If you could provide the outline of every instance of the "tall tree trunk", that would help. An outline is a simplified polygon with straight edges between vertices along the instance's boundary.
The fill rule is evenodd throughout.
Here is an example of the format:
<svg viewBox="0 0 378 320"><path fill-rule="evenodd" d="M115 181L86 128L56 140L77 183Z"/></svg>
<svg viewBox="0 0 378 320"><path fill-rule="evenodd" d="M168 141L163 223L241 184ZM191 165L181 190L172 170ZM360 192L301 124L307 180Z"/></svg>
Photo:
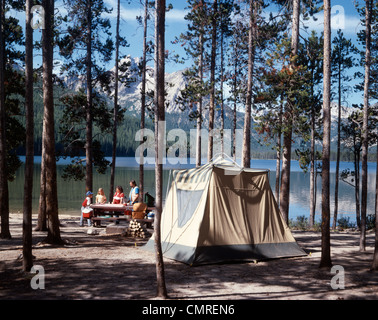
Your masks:
<svg viewBox="0 0 378 320"><path fill-rule="evenodd" d="M46 175L45 168L46 164L45 161L46 161L44 156L45 154L44 144L42 144L41 170L40 179L40 188L39 207L37 224L35 230L36 231L48 231L47 226L46 205ZM42 137L46 135L45 130L46 132L46 127L45 129L46 124L44 122L43 124Z"/></svg>
<svg viewBox="0 0 378 320"><path fill-rule="evenodd" d="M233 86L234 96L233 115L233 139L232 148L233 160L236 161L236 136L237 116L237 95L238 97L237 90L237 80L238 64L238 60L235 56L234 63L234 77ZM235 54L237 51L237 44L235 44L235 50Z"/></svg>
<svg viewBox="0 0 378 320"><path fill-rule="evenodd" d="M220 65L221 69L220 74L221 79L220 80L220 91L221 99L220 97L221 109L221 133L220 131L221 137L221 152L223 157L224 149L224 35L223 26L221 26L221 34L220 45L221 51L220 56L221 60Z"/></svg>
<svg viewBox="0 0 378 320"><path fill-rule="evenodd" d="M280 133L277 137L276 148L277 148L276 153L276 175L275 190L276 200L279 205L279 188L280 180L281 162L281 137Z"/></svg>
<svg viewBox="0 0 378 320"><path fill-rule="evenodd" d="M57 181L55 146L54 110L53 83L53 42L54 14L54 0L44 0L43 5L45 12L45 28L42 32L42 44L43 66L43 90L44 112L44 122L46 125L46 134L43 138L45 152L44 156L46 160L45 175L46 173L46 213L48 221L48 229L47 242L57 244L63 243L60 233L58 210Z"/></svg>
<svg viewBox="0 0 378 320"><path fill-rule="evenodd" d="M120 0L117 0L117 13L116 32L116 36L115 59L115 74L114 85L115 83L114 90L114 98L113 121L113 138L112 153L111 176L110 181L109 202L111 203L113 199L114 189L114 185L116 165L117 138L117 133L118 125L117 121L118 115L118 98L119 66L119 50L120 42L119 37L120 15Z"/></svg>
<svg viewBox="0 0 378 320"><path fill-rule="evenodd" d="M323 129L324 135L323 139L322 176L322 229L321 246L322 250L319 268L330 268L332 265L330 247L330 152L331 124L330 103L331 95L330 97L331 79L331 0L324 0L324 65L323 73L324 77L323 88Z"/></svg>
<svg viewBox="0 0 378 320"><path fill-rule="evenodd" d="M0 0L0 207L1 225L0 238L6 239L10 239L11 235L9 227L9 202L8 183L7 166L6 129L6 119L5 98L4 81L5 59L4 32L4 21L5 17L4 8L4 0Z"/></svg>
<svg viewBox="0 0 378 320"><path fill-rule="evenodd" d="M255 21L254 18L254 11L255 1L251 0L249 2L249 24L248 47L248 74L246 100L245 114L243 136L242 159L242 167L250 168L251 154L250 146L251 138L251 120L252 98L252 83L253 79L254 57L254 26Z"/></svg>
<svg viewBox="0 0 378 320"><path fill-rule="evenodd" d="M377 141L377 152L376 171L376 184L375 203L375 248L374 253L372 266L372 270L378 270L378 138Z"/></svg>
<svg viewBox="0 0 378 320"><path fill-rule="evenodd" d="M292 141L293 120L292 118L293 106L293 102L289 98L286 105L286 109L283 116L285 129L283 139L283 153L282 166L281 179L280 202L280 210L286 222L288 224L289 216L290 192L291 157ZM292 28L291 51L291 57L295 57L298 53L299 39L300 7L300 0L294 0L293 3ZM295 66L296 62L292 60L291 64Z"/></svg>
<svg viewBox="0 0 378 320"><path fill-rule="evenodd" d="M166 0L157 0L155 3L156 8L155 21L155 104L155 164L156 212L154 228L156 261L157 289L157 296L163 298L167 298L167 292L165 282L165 276L163 256L161 245L161 219L162 209L163 169L163 155L165 155L164 141L165 139L165 76L165 21Z"/></svg>
<svg viewBox="0 0 378 320"><path fill-rule="evenodd" d="M146 76L147 54L147 38L148 16L148 0L145 1L144 22L144 26L143 47L142 70L142 77L141 100L141 119L142 141L144 137L145 122L146 98ZM141 147L140 154L139 177L139 185L140 193L143 197L144 191L144 151ZM143 143L143 141L140 142Z"/></svg>
<svg viewBox="0 0 378 320"><path fill-rule="evenodd" d="M360 195L360 152L357 150L354 151L354 155L355 181L355 193L356 213L356 219L357 227L361 229L361 222Z"/></svg>
<svg viewBox="0 0 378 320"><path fill-rule="evenodd" d="M341 103L342 98L341 85L341 60L339 60L338 69L338 125L337 127L338 131L337 152L336 167L336 171L335 176L336 174L335 187L334 213L333 220L333 229L336 229L337 224L338 206L338 202L339 180L340 165L341 133Z"/></svg>
<svg viewBox="0 0 378 320"><path fill-rule="evenodd" d="M277 138L276 147L277 148L276 153L276 174L275 191L276 199L278 204L279 204L279 200L280 180L281 162L282 136L282 126L283 106L283 102L281 98L281 100L279 114L279 129L277 134Z"/></svg>
<svg viewBox="0 0 378 320"><path fill-rule="evenodd" d="M287 131L284 132L283 139L282 165L281 177L280 200L279 202L280 206L280 210L286 223L288 223L289 219L290 190L291 159L292 139L292 121L290 111L286 110L284 114L284 118L285 126L287 127Z"/></svg>
<svg viewBox="0 0 378 320"><path fill-rule="evenodd" d="M315 182L316 176L315 169L315 111L314 106L312 106L311 115L311 153L310 151L311 157L310 178L310 212L309 227L311 228L314 226L315 218L316 201L315 197L316 197L315 191L316 180Z"/></svg>
<svg viewBox="0 0 378 320"><path fill-rule="evenodd" d="M213 4L212 21L212 45L211 49L210 70L210 94L209 117L209 131L208 154L208 162L210 162L213 157L213 140L214 140L213 136L214 124L215 102L215 76L216 60L217 38L217 9L218 5L217 0L214 0Z"/></svg>
<svg viewBox="0 0 378 320"><path fill-rule="evenodd" d="M32 0L27 0L26 3L25 50L25 103L26 125L26 148L25 171L24 193L23 214L23 269L25 272L29 272L33 266L32 247L32 202L33 180L34 152L34 121L33 98L33 30L31 26L32 15L30 11L32 6Z"/></svg>
<svg viewBox="0 0 378 320"><path fill-rule="evenodd" d="M201 134L202 126L202 103L203 105L202 92L199 96L198 107L197 129L196 158L196 167L200 167L201 165L202 149L201 150L202 144L202 132ZM203 32L201 29L201 32L199 36L199 51L200 49L199 58L199 64L198 69L199 67L198 73L199 81L202 86L203 78L203 45L204 39Z"/></svg>
<svg viewBox="0 0 378 320"><path fill-rule="evenodd" d="M362 184L361 207L361 223L360 246L360 251L366 251L366 226L367 204L368 180L368 145L369 147L368 138L369 104L369 94L370 76L371 54L371 19L373 4L373 0L365 0L365 7L366 15L365 17L366 23L365 40L366 44L365 61L365 69L364 92L363 124L362 131Z"/></svg>
<svg viewBox="0 0 378 320"><path fill-rule="evenodd" d="M92 21L92 10L91 8L92 4L92 0L87 0L87 23L86 58L86 94L87 98L86 115L86 180L86 191L92 191L93 187L93 152L92 148L93 132L93 122L92 107L93 103L92 86Z"/></svg>
<svg viewBox="0 0 378 320"><path fill-rule="evenodd" d="M36 225L35 231L48 231L47 223L46 204L46 154L45 145L46 144L42 143L41 169L40 180L40 189L39 206L37 226ZM42 137L46 136L46 127L47 123L43 121Z"/></svg>

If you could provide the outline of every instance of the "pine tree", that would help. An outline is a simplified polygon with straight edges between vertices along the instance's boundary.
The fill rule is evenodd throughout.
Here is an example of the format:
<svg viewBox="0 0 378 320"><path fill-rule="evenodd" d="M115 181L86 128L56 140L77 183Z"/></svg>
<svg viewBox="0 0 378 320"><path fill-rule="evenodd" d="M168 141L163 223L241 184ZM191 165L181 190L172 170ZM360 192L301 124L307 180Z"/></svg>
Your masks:
<svg viewBox="0 0 378 320"><path fill-rule="evenodd" d="M4 25L5 27L4 20L5 14L3 11L4 7L3 1L5 0L0 0L0 119L1 123L0 130L0 205L1 223L1 227L0 238L12 238L9 229L9 208L8 185L7 173L6 156L7 151L6 146L6 116L5 103L4 72L5 68L4 63L5 62L4 57Z"/></svg>
<svg viewBox="0 0 378 320"><path fill-rule="evenodd" d="M371 99L378 99L378 89L377 91L378 83L378 46L378 36L377 38L378 30L378 3L374 3L372 10L372 28L371 59L371 75L372 79L370 89ZM377 157L376 162L377 166L376 175L376 183L375 206L375 247L372 266L372 270L378 270L378 207L378 136L376 140L377 151L376 153ZM378 114L377 106L375 104L375 108ZM378 116L376 116L376 120L378 121Z"/></svg>
<svg viewBox="0 0 378 320"><path fill-rule="evenodd" d="M361 16L362 23L366 28L358 34L358 38L364 49L360 51L361 59L360 64L364 69L364 74L360 73L355 74L359 77L364 79L363 84L356 85L356 89L363 91L364 99L363 108L361 148L362 152L362 160L361 171L362 175L361 188L361 217L360 226L361 230L360 241L360 250L364 252L366 244L366 222L367 204L368 166L368 151L370 140L370 129L372 121L371 114L372 113L371 100L377 98L375 90L377 82L376 77L377 74L375 65L377 48L374 30L377 31L378 4L373 1L365 0L365 6L361 7L357 5L357 9Z"/></svg>
<svg viewBox="0 0 378 320"><path fill-rule="evenodd" d="M294 68L290 66L291 48L291 44L285 32L279 41L270 46L265 65L259 69L260 76L263 85L257 93L256 100L262 107L257 109L259 114L256 127L260 137L260 143L266 145L272 146L277 155L276 176L276 197L279 198L279 179L281 147L281 140L282 134L288 130L283 124L283 113L285 108L288 109L287 103L290 101L294 102L291 116L292 126L292 131L306 142L309 140L309 119L311 119L311 110L317 106L319 99L315 93L316 82L313 75L320 70L316 63L319 58L319 48L314 44L319 40L313 36L308 39L306 46L300 44L299 58L297 59L298 67ZM300 165L304 164L303 168L306 169L309 162L307 158L309 154L308 150L295 150L300 158ZM314 56L307 56L308 51Z"/></svg>
<svg viewBox="0 0 378 320"><path fill-rule="evenodd" d="M191 119L196 120L197 133L196 152L196 166L201 166L201 149L202 137L201 133L203 117L203 99L209 92L208 85L204 80L204 71L206 64L206 44L209 40L208 34L210 31L210 19L208 5L206 1L202 0L188 0L188 14L184 17L188 22L188 31L180 35L176 42L182 43L188 57L194 60L193 65L185 71L184 75L188 83L186 87L181 92L180 97L176 100L181 106L182 111L189 107Z"/></svg>
<svg viewBox="0 0 378 320"><path fill-rule="evenodd" d="M376 140L377 146L377 153L376 151L377 158L376 162L377 166L376 171L376 176L375 205L375 239L374 252L372 266L372 270L376 271L377 269L378 271L378 217L378 168L378 136Z"/></svg>
<svg viewBox="0 0 378 320"><path fill-rule="evenodd" d="M25 52L26 52L25 59L25 90L26 136L26 152L25 171L24 192L23 215L23 269L25 272L29 272L33 266L32 249L32 200L34 160L34 127L33 88L34 83L33 74L33 30L31 25L32 15L31 10L32 4L32 0L27 0L26 3Z"/></svg>
<svg viewBox="0 0 378 320"><path fill-rule="evenodd" d="M225 150L224 147L224 140L225 118L225 96L224 83L226 82L225 59L225 55L227 55L227 42L230 37L232 33L232 22L231 15L235 13L235 8L234 1L228 0L222 0L219 4L219 26L220 38L219 42L220 50L220 65L219 78L220 86L219 90L220 111L220 118L221 126L220 130L221 140L221 153L223 154Z"/></svg>
<svg viewBox="0 0 378 320"><path fill-rule="evenodd" d="M265 135L267 140L274 139L276 136L276 141L281 142L281 133L284 137L293 134L294 130L298 131L303 131L304 123L303 119L308 119L308 117L303 117L304 113L308 106L308 101L309 91L307 83L309 81L307 71L305 66L300 65L293 67L291 59L292 55L291 50L291 41L285 35L276 45L276 49L268 54L267 67L261 70L262 78L265 86L261 92L259 92L257 98L260 103L269 103L268 111L264 111L264 116L259 116L258 134ZM283 180L281 176L280 204L281 206L282 196ZM288 119L291 123L288 127Z"/></svg>
<svg viewBox="0 0 378 320"><path fill-rule="evenodd" d="M255 50L255 44L254 40L256 23L256 16L257 3L253 0L249 0L249 17L248 40L248 71L246 99L245 117L244 122L243 137L242 160L242 166L246 168L250 168L251 150L250 152L251 136L251 121L252 99L252 89L254 68Z"/></svg>
<svg viewBox="0 0 378 320"><path fill-rule="evenodd" d="M0 82L0 112L1 116L0 135L0 211L1 225L0 238L11 238L11 234L9 228L9 212L8 181L14 180L16 171L22 164L18 156L15 151L21 144L25 142L25 129L23 125L19 120L24 113L22 109L25 90L24 75L13 67L17 64L22 64L24 59L24 54L20 49L23 45L23 32L18 20L9 14L10 9L24 11L24 3L15 1L13 2L7 2L4 0L0 2L1 6L0 11L0 64L0 76L2 79ZM5 134L8 132L12 132L12 134Z"/></svg>
<svg viewBox="0 0 378 320"><path fill-rule="evenodd" d="M105 69L105 63L109 62L112 57L113 47L113 42L110 37L110 20L102 17L103 12L111 12L105 6L103 0L88 0L84 1L68 0L64 2L67 7L68 15L65 20L68 24L66 33L59 41L60 53L67 60L63 71L73 76L78 76L85 84L85 93L86 97L85 106L85 173L81 172L82 168L82 161L78 161L72 164L68 169L68 176L76 172L85 177L87 190L93 190L93 164L99 167L98 171L103 172L109 164L103 157L98 140L93 140L93 126L94 116L100 111L97 107L98 105L94 103L94 99L101 100L98 93L95 92L94 88L95 84L101 87L105 91L109 89L111 79L110 74ZM103 110L104 102L100 102L104 118L101 128L109 130L112 126L109 120L110 113L109 110ZM82 98L79 96L76 102ZM85 55L81 54L85 51Z"/></svg>
<svg viewBox="0 0 378 320"><path fill-rule="evenodd" d="M161 245L161 217L163 206L162 190L163 186L163 156L165 153L164 147L165 133L163 122L165 125L165 83L164 79L165 75L165 20L166 4L165 0L157 0L155 3L156 14L155 12L155 173L156 211L154 227L156 261L157 291L157 296L164 299L167 298L167 291L165 281L165 276L163 256Z"/></svg>
<svg viewBox="0 0 378 320"><path fill-rule="evenodd" d="M211 14L211 44L210 67L210 92L209 115L209 130L208 153L208 162L212 161L213 155L213 145L214 137L213 133L214 129L215 103L216 105L215 78L216 67L217 47L217 43L218 41L217 36L218 22L217 24L218 16L218 0L213 0L213 4Z"/></svg>
<svg viewBox="0 0 378 320"><path fill-rule="evenodd" d="M148 51L147 40L148 22L149 16L148 9L149 3L148 5L148 0L145 0L144 5L143 30L143 54L141 64L142 81L141 94L141 122L140 127L142 131L142 136L144 140L145 119L146 109L146 88L147 82L146 75L147 71L146 66L147 68L147 55ZM139 157L140 164L139 165L139 185L140 193L143 197L144 193L144 150L141 150Z"/></svg>
<svg viewBox="0 0 378 320"><path fill-rule="evenodd" d="M335 176L336 174L335 189L335 202L333 220L333 229L336 229L338 209L338 200L340 165L341 134L341 109L344 98L350 89L346 84L351 81L351 77L346 74L347 70L353 67L354 63L354 58L350 55L358 50L351 44L351 40L347 40L344 36L341 30L337 30L337 35L333 41L334 47L332 51L332 72L333 82L336 86L336 94L338 98L338 127L337 152L336 169Z"/></svg>
<svg viewBox="0 0 378 320"><path fill-rule="evenodd" d="M368 142L369 113L370 105L369 107L370 96L369 92L370 82L370 75L371 71L370 67L371 63L371 26L372 20L373 0L366 0L365 3L365 59L364 96L363 120L362 133L362 183L361 206L361 226L360 247L360 251L366 251L366 225L367 203L368 181L368 156L369 140Z"/></svg>
<svg viewBox="0 0 378 320"><path fill-rule="evenodd" d="M315 220L316 196L316 179L317 175L316 168L316 160L318 160L318 154L315 149L316 139L319 139L319 130L317 129L320 118L321 104L322 95L320 85L323 79L322 77L323 69L323 37L318 37L314 30L311 35L306 41L304 47L301 51L300 57L300 64L306 66L307 70L307 85L306 85L308 93L303 102L304 112L304 119L310 119L309 123L304 121L300 130L300 134L306 142L310 136L311 143L310 150L306 150L305 155L306 168L309 162L310 164L310 211L309 228L313 227ZM296 149L297 154L301 152Z"/></svg>
<svg viewBox="0 0 378 320"><path fill-rule="evenodd" d="M268 126L274 130L266 130L265 120L274 114L274 104L276 103L277 97L273 91L280 91L273 89L272 92L268 86L273 85L274 79L268 79L270 71L275 72L271 64L269 67L269 55L274 49L278 42L277 40L282 36L282 31L286 29L286 24L285 19L281 19L276 16L270 15L269 18L265 18L262 13L267 6L266 2L262 1L256 1L253 5L252 12L249 6L249 22L248 26L244 26L246 29L251 31L250 27L251 23L251 14L253 15L252 20L253 29L252 31L252 60L253 68L251 77L253 84L249 83L249 75L247 76L242 73L238 76L248 79L239 88L240 92L245 91L245 101L249 103L251 97L251 109L256 107L256 113L263 114L262 118L261 116L254 117L260 120L256 127L260 135L266 134L263 144L269 140L273 135L277 134L277 141L281 142L281 134L276 131L276 125L281 120L276 121L273 126L272 123ZM247 134L248 128L250 124L246 126L246 122L250 120L250 116L246 116L244 120L245 125L244 128L243 146L244 150L242 156L250 158L244 162L250 162L251 151L247 151L247 139L249 139L249 145L251 145L251 133ZM248 73L250 68L244 65L245 58L240 61L235 62L235 67L239 62L242 68L246 69ZM250 51L251 46L248 44L248 60L248 66L251 58ZM251 43L241 38L237 41L240 43ZM249 37L249 31L244 34ZM250 112L249 107L246 112ZM240 47L244 44L238 44ZM281 170L278 168L277 173ZM280 146L278 152L280 153Z"/></svg>
<svg viewBox="0 0 378 320"><path fill-rule="evenodd" d="M245 100L244 80L246 76L245 71L245 67L247 64L246 59L248 52L248 47L246 43L248 43L248 34L247 29L241 19L239 19L234 23L230 43L230 48L231 54L229 55L228 64L229 69L227 72L228 84L230 88L230 95L228 99L228 103L232 103L233 107L232 141L232 153L234 161L236 161L236 151L237 139L236 135L237 123L237 106L243 103Z"/></svg>
<svg viewBox="0 0 378 320"><path fill-rule="evenodd" d="M290 188L291 157L292 141L292 133L293 127L291 113L293 109L293 100L291 99L286 102L286 107L283 114L283 123L285 127L283 138L283 153L282 168L281 179L280 198L279 200L281 212L287 224L289 220ZM298 53L299 41L299 26L301 2L300 0L293 0L292 23L291 52L291 62L290 69L295 69L296 65L296 57Z"/></svg>
<svg viewBox="0 0 378 320"><path fill-rule="evenodd" d="M61 244L64 242L61 238L58 213L58 202L57 179L55 143L54 99L53 87L53 55L54 43L53 39L54 29L54 0L44 0L43 5L45 12L45 27L42 32L43 77L43 90L44 112L44 117L45 129L43 138L44 150L46 188L45 192L46 202L46 212L48 224L48 232L46 242L57 244Z"/></svg>
<svg viewBox="0 0 378 320"><path fill-rule="evenodd" d="M324 78L323 83L324 87L323 94L323 143L322 166L322 231L321 246L322 250L321 255L320 268L331 268L332 264L331 258L330 233L330 154L331 132L331 105L330 107L331 99L330 91L331 85L331 0L324 0L324 57L323 72Z"/></svg>
<svg viewBox="0 0 378 320"><path fill-rule="evenodd" d="M376 185L375 204L375 240L373 260L372 267L373 270L378 270L378 218L377 220L378 214L378 146L377 148L377 160L376 165L377 163L376 178ZM377 140L377 145L378 143L378 138Z"/></svg>
<svg viewBox="0 0 378 320"><path fill-rule="evenodd" d="M118 116L118 112L119 108L118 101L119 76L119 62L120 36L120 0L117 0L117 14L116 31L115 54L114 89L114 95L113 118L113 137L112 156L111 169L109 197L109 202L112 203L113 199L114 188L114 184L116 165L117 142Z"/></svg>
<svg viewBox="0 0 378 320"><path fill-rule="evenodd" d="M353 153L354 159L354 166L353 170L347 169L341 172L340 177L343 181L355 188L355 191L356 219L357 227L361 228L360 184L361 178L360 169L360 165L362 146L362 136L363 118L363 114L361 110L355 110L348 118L346 122L341 124L341 134L343 145ZM368 130L368 142L371 146L375 141L375 133L376 123L370 120ZM347 181L350 176L352 178L352 182Z"/></svg>
<svg viewBox="0 0 378 320"><path fill-rule="evenodd" d="M283 154L280 193L279 203L281 212L283 215L286 222L288 222L290 198L290 183L291 159L293 127L292 118L296 111L294 98L288 99L283 112ZM284 8L286 12L286 15L290 14L292 18L291 21L292 26L291 45L291 55L290 59L291 65L289 66L290 72L296 71L298 67L297 62L297 58L299 45L300 23L301 12L304 19L307 19L319 11L317 4L321 1L317 0L294 0L290 2L283 0L275 0L276 3Z"/></svg>
<svg viewBox="0 0 378 320"><path fill-rule="evenodd" d="M16 172L22 163L16 151L25 141L25 129L21 119L24 114L23 105L24 107L25 84L24 73L16 68L17 65L24 65L25 54L22 49L24 45L24 37L21 25L19 24L19 20L11 16L11 13L15 11L24 11L25 7L23 2L5 2L5 13L6 13L3 33L4 65L4 94L6 110L5 126L7 132L13 133L6 135L7 155L7 171L8 181L13 181L15 177Z"/></svg>

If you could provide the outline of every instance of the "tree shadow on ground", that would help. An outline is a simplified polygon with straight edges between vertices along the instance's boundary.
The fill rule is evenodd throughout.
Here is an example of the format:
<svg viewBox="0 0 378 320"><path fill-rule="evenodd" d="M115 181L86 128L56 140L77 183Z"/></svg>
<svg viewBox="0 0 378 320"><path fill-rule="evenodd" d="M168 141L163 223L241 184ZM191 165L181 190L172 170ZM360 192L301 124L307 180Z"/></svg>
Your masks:
<svg viewBox="0 0 378 320"><path fill-rule="evenodd" d="M62 228L62 238L74 240L73 245L57 246L38 244L37 237L34 241L33 254L37 255L35 263L44 267L45 275L45 290L32 290L31 285L32 274L26 274L21 271L22 260L9 260L0 267L0 299L39 299L96 300L155 299L156 281L154 254L140 249L148 240L123 237L118 235L106 236L87 236L82 229ZM368 272L373 252L360 253L357 249L333 256L333 263L345 267L345 290L333 290L330 285L333 274L328 270L319 270L320 233L295 232L294 235L300 246L308 252L317 253L305 257L270 260L256 263L239 263L208 265L193 267L171 260L165 259L166 282L169 296L173 299L294 299L377 299L377 273ZM356 242L356 235L332 234L333 247L354 246ZM7 250L20 250L15 245ZM371 236L368 241L369 246L372 242ZM21 239L15 239L17 244Z"/></svg>
<svg viewBox="0 0 378 320"><path fill-rule="evenodd" d="M111 264L107 261L100 259L84 259L68 261L64 259L44 260L42 259L37 262L44 267L45 277L45 288L34 290L31 286L31 280L34 275L27 276L15 265L9 265L6 272L0 274L1 290L0 298L5 299L57 299L62 300L66 299L70 300L77 299L91 300L96 299L114 300L135 299L149 299L154 297L154 275L153 271L155 266L151 264L146 264L140 261L126 262L115 262ZM141 276L140 267L151 272Z"/></svg>

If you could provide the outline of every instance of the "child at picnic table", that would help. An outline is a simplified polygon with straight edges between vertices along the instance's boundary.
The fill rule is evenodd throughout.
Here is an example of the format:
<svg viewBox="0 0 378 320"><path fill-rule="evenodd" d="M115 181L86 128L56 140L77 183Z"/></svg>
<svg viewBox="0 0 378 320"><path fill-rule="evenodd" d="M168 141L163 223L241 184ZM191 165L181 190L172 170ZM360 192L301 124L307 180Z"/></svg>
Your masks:
<svg viewBox="0 0 378 320"><path fill-rule="evenodd" d="M87 219L88 226L91 226L91 219L87 217L90 217L93 211L93 210L90 206L93 195L94 194L90 191L89 190L86 194L86 197L82 204L81 211L80 225L82 228L84 218Z"/></svg>
<svg viewBox="0 0 378 320"><path fill-rule="evenodd" d="M117 186L116 189L116 191L113 197L113 202L111 203L116 204L123 204L124 195L123 190L123 189L121 186Z"/></svg>
<svg viewBox="0 0 378 320"><path fill-rule="evenodd" d="M105 196L103 188L99 188L98 192L96 196L96 204L105 204L107 200L106 196Z"/></svg>

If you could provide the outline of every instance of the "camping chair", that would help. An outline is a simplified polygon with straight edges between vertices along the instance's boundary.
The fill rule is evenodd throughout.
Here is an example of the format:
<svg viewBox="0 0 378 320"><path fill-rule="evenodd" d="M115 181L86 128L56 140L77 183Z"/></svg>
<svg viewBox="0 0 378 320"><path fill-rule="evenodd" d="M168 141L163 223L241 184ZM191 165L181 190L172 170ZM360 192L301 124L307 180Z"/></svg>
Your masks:
<svg viewBox="0 0 378 320"><path fill-rule="evenodd" d="M152 196L147 192L146 192L144 196L145 197L144 201L147 205L149 207L153 207L155 204L155 198Z"/></svg>
<svg viewBox="0 0 378 320"><path fill-rule="evenodd" d="M133 206L132 219L144 219L146 213L147 205L146 203L135 203Z"/></svg>

